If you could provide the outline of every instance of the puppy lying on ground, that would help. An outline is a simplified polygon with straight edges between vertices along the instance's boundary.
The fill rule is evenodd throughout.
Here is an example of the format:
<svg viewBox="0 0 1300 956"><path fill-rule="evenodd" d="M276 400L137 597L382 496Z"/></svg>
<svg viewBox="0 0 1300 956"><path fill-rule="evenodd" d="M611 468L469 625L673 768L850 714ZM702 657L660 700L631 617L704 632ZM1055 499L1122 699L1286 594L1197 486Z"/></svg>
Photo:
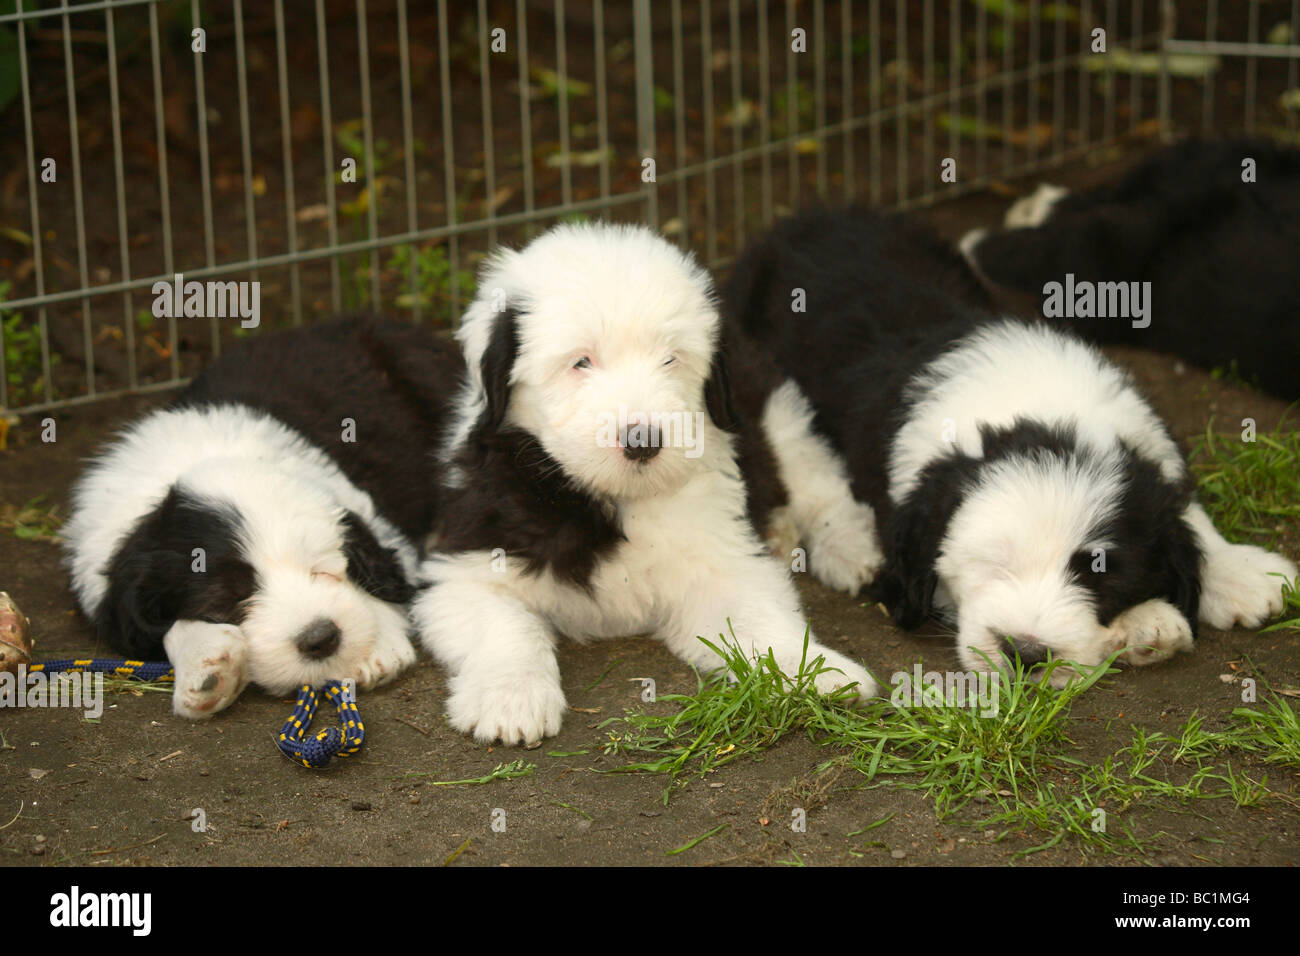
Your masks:
<svg viewBox="0 0 1300 956"><path fill-rule="evenodd" d="M1185 463L1165 427L1123 372L1068 332L1050 326L997 318L979 309L980 291L955 253L899 220L860 212L814 211L783 222L741 256L723 293L729 313L776 357L810 406L809 429L840 457L826 473L832 485L848 473L852 495L870 506L881 526L884 559L871 591L908 630L933 613L954 622L962 666L983 669L1000 654L1017 653L1029 665L1053 656L1092 665L1119 649L1132 664L1150 664L1191 647L1198 619L1218 628L1257 626L1282 609L1282 582L1298 573L1290 560L1255 547L1229 544L1217 533L1195 496ZM792 514L815 479L790 484ZM795 290L806 296L806 314L790 310ZM784 470L807 469L808 458L781 463ZM773 441L778 458L795 445Z"/></svg>
<svg viewBox="0 0 1300 956"><path fill-rule="evenodd" d="M963 238L960 247L974 268L994 286L1034 295L1041 303L1045 285L1072 276L1071 285L1148 282L1150 313L1133 323L1125 316L1072 318L1073 329L1094 342L1132 345L1174 353L1203 368L1226 367L1235 359L1240 375L1288 402L1300 398L1300 377L1295 370L1300 344L1300 152L1265 141L1187 142L1167 148L1146 159L1117 182L1079 193L1046 184L1007 210L1004 232L973 231Z"/></svg>
<svg viewBox="0 0 1300 956"><path fill-rule="evenodd" d="M206 370L168 409L152 412L126 430L92 463L76 486L64 539L76 597L104 643L128 657L150 660L166 656L176 670L173 709L183 717L208 717L229 705L250 680L277 695L331 678L352 678L363 688L387 681L415 660L406 617L420 542L434 522L436 486L432 439L444 426L444 408L463 367L453 347L440 344L426 330L395 323L347 320L253 338Z"/></svg>
<svg viewBox="0 0 1300 956"><path fill-rule="evenodd" d="M748 654L772 653L788 674L799 668L807 626L788 570L765 554L747 511L746 465L762 458L739 445L710 278L694 261L644 228L606 225L559 226L518 252L499 252L482 269L478 294L458 332L469 370L441 456L447 470L437 551L421 570L429 584L412 608L423 642L449 672L451 725L484 741L528 743L559 731L566 704L554 651L557 633L577 640L652 633L687 663L713 670L721 661L700 639L734 638ZM816 682L822 692L855 683L859 694L874 694L876 684L861 666L809 638L808 659L821 654L839 673L823 673Z"/></svg>

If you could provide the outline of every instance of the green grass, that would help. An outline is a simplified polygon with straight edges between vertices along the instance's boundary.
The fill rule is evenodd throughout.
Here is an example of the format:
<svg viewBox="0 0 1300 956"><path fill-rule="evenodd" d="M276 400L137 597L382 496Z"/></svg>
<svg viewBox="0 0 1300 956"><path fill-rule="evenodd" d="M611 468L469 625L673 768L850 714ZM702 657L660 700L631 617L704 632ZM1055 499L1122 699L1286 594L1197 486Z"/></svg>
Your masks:
<svg viewBox="0 0 1300 956"><path fill-rule="evenodd" d="M817 772L842 762L861 773L860 787L884 786L921 791L933 801L938 818L981 828L1042 835L1040 841L1015 853L1021 857L1072 840L1084 848L1109 852L1138 852L1162 834L1136 835L1124 814L1137 806L1187 811L1196 800L1227 799L1244 808L1288 799L1222 761L1227 755L1243 755L1293 768L1300 753L1300 727L1294 709L1276 694L1257 707L1234 710L1224 731L1208 731L1197 714L1174 737L1133 727L1131 742L1096 764L1081 759L1067 731L1071 708L1077 697L1111 672L1109 661L1093 669L1076 668L1080 675L1059 689L1051 686L1052 661L1041 673L1027 674L1020 664L998 673L996 717L981 716L981 707L895 707L881 700L855 707L846 691L822 697L812 682L826 668L821 658L805 660L796 675L784 675L770 655L752 660L726 640L712 647L725 659L734 679L700 676L695 694L660 696L673 712L631 710L604 723L607 753L627 756L631 761L615 771L667 774L665 804L686 776L711 774L728 762L763 751L790 734L802 734L836 753Z"/></svg>
<svg viewBox="0 0 1300 956"><path fill-rule="evenodd" d="M505 780L532 775L536 768L535 764L527 763L521 758L511 762L500 764L487 774L480 777L448 781L428 781L429 785L434 786L486 785L497 780ZM429 777L433 774L421 772L411 772L404 775L408 777Z"/></svg>
<svg viewBox="0 0 1300 956"><path fill-rule="evenodd" d="M1216 433L1211 420L1204 435L1195 442L1189 459L1201 499L1217 527L1228 540L1270 546L1282 535L1300 533L1300 430L1287 429L1289 413L1273 433L1258 432L1254 442L1242 441L1240 432Z"/></svg>

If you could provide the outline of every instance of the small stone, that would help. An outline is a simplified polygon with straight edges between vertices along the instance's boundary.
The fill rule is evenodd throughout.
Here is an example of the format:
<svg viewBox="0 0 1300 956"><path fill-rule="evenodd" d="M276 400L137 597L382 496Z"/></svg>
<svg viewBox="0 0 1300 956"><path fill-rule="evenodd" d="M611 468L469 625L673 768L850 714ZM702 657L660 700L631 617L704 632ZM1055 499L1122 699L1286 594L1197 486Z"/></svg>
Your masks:
<svg viewBox="0 0 1300 956"><path fill-rule="evenodd" d="M421 801L420 795L412 794L409 799L409 803L412 805L419 805Z"/></svg>
<svg viewBox="0 0 1300 956"><path fill-rule="evenodd" d="M891 859L900 860L906 858L907 852L901 849L895 849L890 852Z"/></svg>
<svg viewBox="0 0 1300 956"><path fill-rule="evenodd" d="M352 811L363 812L369 811L373 808L369 802L359 801L354 801L351 805Z"/></svg>
<svg viewBox="0 0 1300 956"><path fill-rule="evenodd" d="M39 844L45 843L48 839L43 835L36 835L35 838L35 842Z"/></svg>

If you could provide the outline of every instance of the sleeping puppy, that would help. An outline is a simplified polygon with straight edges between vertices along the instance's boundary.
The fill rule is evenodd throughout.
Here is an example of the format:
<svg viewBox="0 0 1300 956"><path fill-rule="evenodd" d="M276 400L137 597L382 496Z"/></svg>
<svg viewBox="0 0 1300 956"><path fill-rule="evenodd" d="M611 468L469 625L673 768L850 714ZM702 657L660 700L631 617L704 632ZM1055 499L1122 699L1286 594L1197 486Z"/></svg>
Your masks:
<svg viewBox="0 0 1300 956"><path fill-rule="evenodd" d="M412 608L423 643L449 672L448 715L453 726L485 742L530 743L559 731L566 704L555 654L558 633L580 640L651 633L694 667L716 669L721 660L698 638L735 640L750 655L771 652L787 674L799 669L807 626L789 571L765 553L748 513L745 465L759 459L739 444L710 278L691 258L642 227L593 224L558 226L521 250L497 252L482 268L478 294L458 332L468 370L441 456L447 470L437 552L421 569L429 584ZM860 696L874 693L876 684L861 666L809 638L808 660L821 654L837 672L821 674L816 683L823 692L854 683Z"/></svg>
<svg viewBox="0 0 1300 956"><path fill-rule="evenodd" d="M132 659L168 659L175 668L174 712L192 718L209 717L230 704L250 680L275 695L332 678L353 678L362 689L389 680L415 660L406 613L417 564L417 546L434 524L436 484L431 436L444 427L444 411L463 367L454 348L415 326L355 319L264 335L244 343L203 373L169 408L152 412L126 430L91 464L76 486L64 540L76 597L103 642Z"/></svg>
<svg viewBox="0 0 1300 956"><path fill-rule="evenodd" d="M962 666L980 669L1016 652L1027 665L1056 657L1092 666L1117 650L1132 664L1151 664L1191 647L1198 619L1216 627L1257 626L1282 609L1282 578L1297 575L1292 562L1255 547L1229 544L1216 531L1195 496L1185 463L1166 429L1123 371L1069 333L1045 324L997 318L979 308L980 293L956 253L901 221L859 211L815 211L783 222L741 257L723 293L730 315L775 354L792 380L783 388L807 401L809 430L840 457L854 497L870 506L880 524L884 558L871 589L901 627L913 629L933 613L953 623ZM806 296L806 313L791 313L792 289ZM792 510L803 493L798 482L789 488ZM773 442L778 458L794 446Z"/></svg>
<svg viewBox="0 0 1300 956"><path fill-rule="evenodd" d="M1135 322L1123 317L1080 317L1072 319L1073 329L1091 341L1138 346L1173 353L1207 370L1236 361L1240 375L1288 402L1300 398L1300 379L1295 370L1300 344L1300 152L1263 141L1185 142L1165 149L1147 158L1117 182L1076 194L1046 183L1007 210L1004 231L975 230L959 244L972 266L996 288L1031 294L1041 303L1047 283L1086 283L1149 282L1149 312ZM1072 313L1098 311L1086 305ZM1249 158L1254 168L1242 169Z"/></svg>

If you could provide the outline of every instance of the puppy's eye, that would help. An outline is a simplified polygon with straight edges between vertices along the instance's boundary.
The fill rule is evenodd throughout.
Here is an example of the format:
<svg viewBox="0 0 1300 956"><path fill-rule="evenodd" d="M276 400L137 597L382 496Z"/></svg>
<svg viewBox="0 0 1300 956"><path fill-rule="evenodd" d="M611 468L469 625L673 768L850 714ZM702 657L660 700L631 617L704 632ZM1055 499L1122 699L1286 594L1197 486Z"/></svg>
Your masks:
<svg viewBox="0 0 1300 956"><path fill-rule="evenodd" d="M588 369L593 366L589 357L584 356L580 358L573 364L572 368L577 369Z"/></svg>
<svg viewBox="0 0 1300 956"><path fill-rule="evenodd" d="M665 361L663 362L663 366L666 367L672 365L676 360L676 355L669 355Z"/></svg>
<svg viewBox="0 0 1300 956"><path fill-rule="evenodd" d="M311 571L311 577L313 581L328 581L340 584L343 580L343 571L330 568L316 568Z"/></svg>

